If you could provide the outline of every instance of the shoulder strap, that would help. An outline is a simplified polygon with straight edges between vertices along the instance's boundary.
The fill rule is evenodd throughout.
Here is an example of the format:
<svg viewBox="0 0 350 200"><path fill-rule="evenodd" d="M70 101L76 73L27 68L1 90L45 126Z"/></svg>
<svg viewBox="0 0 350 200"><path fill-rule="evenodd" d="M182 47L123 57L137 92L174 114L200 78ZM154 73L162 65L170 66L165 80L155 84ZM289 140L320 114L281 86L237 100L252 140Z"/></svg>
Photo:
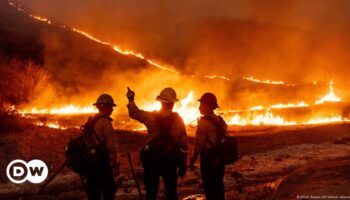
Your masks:
<svg viewBox="0 0 350 200"><path fill-rule="evenodd" d="M83 133L91 134L96 137L96 140L97 138L99 144L102 144L103 142L100 137L96 134L95 129L95 125L97 121L101 118L105 118L109 119L108 118L100 115L92 117L91 118L90 116L87 122L85 124L81 126L81 131L82 129Z"/></svg>
<svg viewBox="0 0 350 200"><path fill-rule="evenodd" d="M211 141L208 140L206 141L210 143L210 145L215 146L221 142L226 136L226 130L224 128L223 123L224 125L224 120L219 115L219 120L211 116L206 115L206 116L201 117L213 124L216 129L218 134L216 138L216 145Z"/></svg>

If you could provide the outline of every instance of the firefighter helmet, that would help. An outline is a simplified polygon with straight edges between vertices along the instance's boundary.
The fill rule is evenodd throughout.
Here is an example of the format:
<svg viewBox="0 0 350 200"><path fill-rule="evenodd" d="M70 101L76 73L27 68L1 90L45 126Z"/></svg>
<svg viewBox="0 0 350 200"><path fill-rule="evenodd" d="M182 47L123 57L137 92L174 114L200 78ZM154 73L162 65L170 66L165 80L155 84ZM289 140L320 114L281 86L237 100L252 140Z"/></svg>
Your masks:
<svg viewBox="0 0 350 200"><path fill-rule="evenodd" d="M207 92L208 93L204 93L198 101L205 103L213 107L213 109L218 108L219 108L217 101L217 99L215 95L213 93Z"/></svg>
<svg viewBox="0 0 350 200"><path fill-rule="evenodd" d="M98 98L96 102L97 103L92 104L95 105L103 104L115 106L117 105L115 104L113 99L111 95L107 94L101 94Z"/></svg>
<svg viewBox="0 0 350 200"><path fill-rule="evenodd" d="M179 101L176 96L176 93L174 89L169 87L170 88L167 88L163 89L157 97L156 100L161 101L159 102L170 103L174 103L178 101Z"/></svg>

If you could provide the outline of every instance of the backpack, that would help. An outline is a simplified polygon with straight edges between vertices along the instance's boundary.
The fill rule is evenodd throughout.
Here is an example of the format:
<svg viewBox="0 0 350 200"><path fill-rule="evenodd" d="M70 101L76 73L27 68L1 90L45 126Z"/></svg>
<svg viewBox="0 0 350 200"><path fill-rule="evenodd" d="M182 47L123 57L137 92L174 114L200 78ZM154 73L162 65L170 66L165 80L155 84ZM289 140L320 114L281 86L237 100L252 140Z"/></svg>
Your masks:
<svg viewBox="0 0 350 200"><path fill-rule="evenodd" d="M181 154L179 145L175 138L170 134L171 132L172 126L177 118L179 117L177 113L172 113L171 115L166 117L156 116L157 123L158 125L159 131L155 137L141 150L139 156L141 163L143 167L152 167L173 166L178 166Z"/></svg>
<svg viewBox="0 0 350 200"><path fill-rule="evenodd" d="M239 157L238 154L238 148L237 141L236 137L231 136L227 136L227 132L223 124L225 123L221 116L219 121L214 118L209 116L203 116L203 118L207 120L213 124L217 131L216 144L212 144L212 142L208 141L213 147L213 149L224 165L227 165L232 164L237 161Z"/></svg>
<svg viewBox="0 0 350 200"><path fill-rule="evenodd" d="M96 169L101 166L101 162L104 163L108 162L108 152L104 143L100 139L96 133L94 128L95 124L102 116L95 117L90 117L87 122L83 125L81 127L82 134L78 137L70 140L66 148L65 155L67 163L67 166L75 172L82 176L89 174L89 172ZM88 146L85 141L85 137L90 136L92 134L95 136L99 144L92 146Z"/></svg>

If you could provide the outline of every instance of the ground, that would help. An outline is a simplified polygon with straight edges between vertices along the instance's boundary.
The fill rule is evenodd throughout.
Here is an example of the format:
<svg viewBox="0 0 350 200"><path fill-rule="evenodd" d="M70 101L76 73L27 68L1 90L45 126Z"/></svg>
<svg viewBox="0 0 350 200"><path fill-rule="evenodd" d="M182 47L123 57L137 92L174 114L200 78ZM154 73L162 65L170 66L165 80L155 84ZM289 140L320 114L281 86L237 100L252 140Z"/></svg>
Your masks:
<svg viewBox="0 0 350 200"><path fill-rule="evenodd" d="M230 134L238 136L240 158L238 162L226 168L225 177L226 199L296 199L298 195L304 197L331 195L349 195L350 181L349 173L350 165L350 124L334 124L333 125L281 127L267 128L244 128L230 127ZM37 158L47 163L49 168L49 176L53 174L64 161L64 153L65 147L70 138L80 135L78 129L61 130L27 125L20 131L8 133L1 133L0 144L0 151L1 157L0 164L2 176L0 178L0 199L86 199L78 176L66 168L48 185L43 194L36 194L42 186L28 183L17 185L9 182L5 174L6 165L13 159L22 159L27 161ZM144 192L142 180L142 168L138 160L138 151L146 142L148 138L144 132L117 130L116 134L118 139L119 152L122 173L117 179L119 186L116 196L121 200L138 199L138 193L131 175L126 153L130 151L138 179ZM179 184L179 193L181 198L194 199L188 196L195 195L199 199L202 192L199 170L194 171L188 171L187 175ZM190 141L191 150L194 140L191 136ZM160 191L160 198L164 195ZM190 134L194 129L189 129Z"/></svg>

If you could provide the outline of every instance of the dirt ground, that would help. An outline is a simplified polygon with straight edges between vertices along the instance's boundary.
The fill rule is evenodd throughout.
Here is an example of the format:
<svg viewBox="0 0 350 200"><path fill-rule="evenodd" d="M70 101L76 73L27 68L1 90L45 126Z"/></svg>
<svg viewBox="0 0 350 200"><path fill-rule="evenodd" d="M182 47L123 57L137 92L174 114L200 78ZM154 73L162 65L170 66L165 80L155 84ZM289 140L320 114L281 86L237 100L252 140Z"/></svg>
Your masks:
<svg viewBox="0 0 350 200"><path fill-rule="evenodd" d="M343 159L338 159L315 162L311 164L296 170L285 178L274 195L272 195L270 199L296 199L294 198L305 199L350 199L350 162L349 158L341 158Z"/></svg>
<svg viewBox="0 0 350 200"><path fill-rule="evenodd" d="M286 127L281 128L251 129L239 130L234 127L230 127L230 133L238 137L241 159L236 163L227 167L225 173L225 187L227 199L296 199L298 195L304 198L311 198L311 195L319 196L328 195L349 196L350 180L349 174L350 164L350 124L334 124L333 125ZM0 144L0 167L2 176L0 178L0 199L86 199L79 177L66 168L50 183L43 194L36 195L41 185L26 183L17 185L9 182L5 172L7 164L13 159L22 159L27 161L37 158L48 164L50 177L64 161L64 153L65 147L70 138L75 137L79 134L78 129L61 130L27 125L22 131L9 133L1 133ZM142 168L138 160L138 152L148 139L147 135L143 132L116 130L117 134L122 173L116 180L119 186L116 197L123 200L132 199L139 199L134 180L131 175L126 155L127 151L131 153L137 176L144 194L144 189L142 181ZM188 172L185 178L179 182L178 190L181 198L190 199L200 199L202 191L199 170ZM194 139L190 137L190 147L193 148ZM164 197L161 186L159 199Z"/></svg>

